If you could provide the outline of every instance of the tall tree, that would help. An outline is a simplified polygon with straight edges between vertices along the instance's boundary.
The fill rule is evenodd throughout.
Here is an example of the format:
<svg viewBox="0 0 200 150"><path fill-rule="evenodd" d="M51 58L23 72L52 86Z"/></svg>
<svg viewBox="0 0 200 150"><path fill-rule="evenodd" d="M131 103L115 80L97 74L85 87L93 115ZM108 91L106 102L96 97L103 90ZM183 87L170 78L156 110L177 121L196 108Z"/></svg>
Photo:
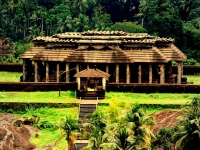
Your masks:
<svg viewBox="0 0 200 150"><path fill-rule="evenodd" d="M137 143L137 148L139 149L143 149L145 148L150 149L151 145L151 141L152 143L156 138L152 132L150 131L149 127L153 125L154 125L154 120L152 116L146 116L144 110L141 109L139 105L140 104L135 104L131 110L131 111L127 113L126 119L133 132L133 134L136 139L135 140L136 145Z"/></svg>
<svg viewBox="0 0 200 150"><path fill-rule="evenodd" d="M193 99L192 102L183 107L184 115L184 116L180 123L176 132L174 133L173 138L176 144L175 147L178 150L197 150L199 149L200 141L200 99L197 97Z"/></svg>
<svg viewBox="0 0 200 150"><path fill-rule="evenodd" d="M60 140L65 137L66 137L66 139L68 143L68 150L74 150L75 132L76 133L78 131L80 131L79 124L80 122L79 121L75 119L70 116L66 116L66 118L62 120L61 121L60 125L59 125L61 132L62 136L61 134L61 137L57 140L55 145L57 145Z"/></svg>
<svg viewBox="0 0 200 150"><path fill-rule="evenodd" d="M90 138L89 137L89 142L88 146L83 149L85 150L92 150L90 149L100 150L101 148L102 143L104 143L103 136L105 132L106 122L104 118L104 117L103 113L99 112L100 111L96 111L92 114L87 116L88 120L89 118L89 123L85 123L86 130L90 132L91 132L89 136Z"/></svg>

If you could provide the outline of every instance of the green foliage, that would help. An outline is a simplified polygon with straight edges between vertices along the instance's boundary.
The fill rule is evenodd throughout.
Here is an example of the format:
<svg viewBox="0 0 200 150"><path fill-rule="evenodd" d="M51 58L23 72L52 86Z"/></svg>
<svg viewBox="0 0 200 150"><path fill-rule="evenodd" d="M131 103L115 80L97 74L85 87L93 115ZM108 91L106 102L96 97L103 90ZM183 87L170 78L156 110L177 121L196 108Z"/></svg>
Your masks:
<svg viewBox="0 0 200 150"><path fill-rule="evenodd" d="M177 126L177 130L176 131L173 135L173 141L174 141L176 145L175 146L177 150L186 150L190 149L195 150L199 149L197 148L200 143L200 99L199 97L195 97L192 101L191 103L187 103L183 108L184 116Z"/></svg>
<svg viewBox="0 0 200 150"><path fill-rule="evenodd" d="M61 119L61 121L58 126L59 126L61 133L61 135L57 140L55 144L56 146L60 141L61 139L65 137L68 143L68 150L70 150L74 149L75 133L75 132L80 131L80 126L79 128L80 121L76 119L74 119L70 114L68 117L67 115L65 119Z"/></svg>
<svg viewBox="0 0 200 150"><path fill-rule="evenodd" d="M147 33L147 30L140 25L137 24L133 22L124 22L120 23L122 22L118 22L116 23L110 27L110 30L117 31L115 30L120 31L122 31L130 33Z"/></svg>
<svg viewBox="0 0 200 150"><path fill-rule="evenodd" d="M9 109L8 108L7 113L13 113L14 112L13 109Z"/></svg>
<svg viewBox="0 0 200 150"><path fill-rule="evenodd" d="M187 54L188 58L196 60L200 63L200 54L199 49L200 45L199 41L200 23L199 18L200 8L200 4L199 0L178 0L174 1L170 0L128 0L124 1L116 0L58 0L53 1L53 0L48 1L34 0L30 2L24 0L8 1L1 1L0 10L0 16L1 20L0 25L0 36L10 39L10 43L14 42L12 46L15 53L8 58L0 57L0 62L19 62L18 57L28 49L32 45L29 43L35 36L50 36L59 33L75 31L79 32L89 30L120 30L132 33L149 33L153 35L157 35L163 37L170 37L175 38L175 43L181 50Z"/></svg>
<svg viewBox="0 0 200 150"><path fill-rule="evenodd" d="M187 59L183 61L183 65L199 65L199 62L196 62L198 61L192 58L191 59Z"/></svg>
<svg viewBox="0 0 200 150"><path fill-rule="evenodd" d="M12 48L15 52L15 57L18 57L26 51L32 46L33 46L33 43L26 43L23 41L20 41L13 43Z"/></svg>
<svg viewBox="0 0 200 150"><path fill-rule="evenodd" d="M176 39L175 41L177 46L180 48L182 47L182 39L181 39L183 32L182 23L180 19L176 16L169 15L165 16L156 16L153 18L152 18L147 27L147 31L148 30L150 34L155 35L162 37L172 38Z"/></svg>
<svg viewBox="0 0 200 150"><path fill-rule="evenodd" d="M3 56L0 56L0 63L20 63L23 61L18 58L15 58L13 54L11 54L7 57Z"/></svg>
<svg viewBox="0 0 200 150"><path fill-rule="evenodd" d="M52 127L54 129L53 127L55 126L51 123L47 121L44 122L40 123L42 124L37 124L37 126L40 130L41 129L51 128L52 131Z"/></svg>
<svg viewBox="0 0 200 150"><path fill-rule="evenodd" d="M152 148L155 149L159 148L163 148L163 150L171 150L171 145L172 141L171 137L172 139L172 129L166 128L161 128L157 134L156 135L157 140L154 142Z"/></svg>
<svg viewBox="0 0 200 150"><path fill-rule="evenodd" d="M199 50L200 42L200 30L197 29L193 27L187 26L185 26L184 29L184 51L188 56L188 58L192 58L198 61L199 63L200 61L200 54Z"/></svg>

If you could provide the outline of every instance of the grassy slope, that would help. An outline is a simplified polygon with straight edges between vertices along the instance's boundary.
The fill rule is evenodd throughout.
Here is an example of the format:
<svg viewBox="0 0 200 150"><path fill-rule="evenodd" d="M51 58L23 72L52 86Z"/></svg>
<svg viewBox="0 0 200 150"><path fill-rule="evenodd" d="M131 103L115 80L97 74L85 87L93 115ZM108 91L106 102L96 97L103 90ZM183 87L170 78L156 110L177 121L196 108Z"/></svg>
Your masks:
<svg viewBox="0 0 200 150"><path fill-rule="evenodd" d="M42 122L47 121L54 126L58 126L61 119L64 118L65 118L66 115L70 115L74 118L77 118L78 114L78 107L74 107L76 108L63 108L59 109L51 108L41 108L34 110L36 109L29 109L27 113L23 114L22 117L27 117L29 118L33 116L31 115L36 115L40 117L40 121L38 124L39 126ZM38 149L43 150L47 149L49 146L53 146L58 138L61 136L61 133L58 127L51 128L41 129L37 134L40 136L36 137L35 138L35 134L33 134L30 140L31 142L36 144ZM54 147L54 150L60 150L67 145L67 142L65 140L65 138L64 137L58 146Z"/></svg>

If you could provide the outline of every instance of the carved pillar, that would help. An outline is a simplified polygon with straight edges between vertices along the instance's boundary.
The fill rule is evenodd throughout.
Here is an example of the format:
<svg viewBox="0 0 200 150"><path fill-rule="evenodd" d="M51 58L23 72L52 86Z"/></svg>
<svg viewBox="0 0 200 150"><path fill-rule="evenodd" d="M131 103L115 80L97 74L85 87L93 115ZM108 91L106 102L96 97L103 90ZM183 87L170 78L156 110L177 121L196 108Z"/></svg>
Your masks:
<svg viewBox="0 0 200 150"><path fill-rule="evenodd" d="M160 67L160 84L164 84L165 82L165 68L164 64L161 64Z"/></svg>
<svg viewBox="0 0 200 150"><path fill-rule="evenodd" d="M152 81L152 64L150 62L149 67L149 82L151 85Z"/></svg>
<svg viewBox="0 0 200 150"><path fill-rule="evenodd" d="M26 59L23 59L23 81L24 83L27 79L27 66Z"/></svg>
<svg viewBox="0 0 200 150"><path fill-rule="evenodd" d="M110 74L109 73L109 67L107 63L106 65L106 73ZM108 76L107 81L109 81L109 77Z"/></svg>
<svg viewBox="0 0 200 150"><path fill-rule="evenodd" d="M56 76L56 82L60 82L60 66L58 61L57 65L56 69L57 67Z"/></svg>
<svg viewBox="0 0 200 150"><path fill-rule="evenodd" d="M49 82L49 64L50 63L46 62L46 82Z"/></svg>
<svg viewBox="0 0 200 150"><path fill-rule="evenodd" d="M69 82L70 80L70 76L69 67L69 63L66 63L66 82Z"/></svg>
<svg viewBox="0 0 200 150"><path fill-rule="evenodd" d="M178 68L176 69L178 69L177 73L178 72L177 80L177 84L181 84L181 79L183 71L183 62L178 62Z"/></svg>
<svg viewBox="0 0 200 150"><path fill-rule="evenodd" d="M139 63L138 66L138 83L142 83L142 70L141 63Z"/></svg>
<svg viewBox="0 0 200 150"><path fill-rule="evenodd" d="M106 78L102 78L102 84L103 90L107 91L106 90Z"/></svg>
<svg viewBox="0 0 200 150"><path fill-rule="evenodd" d="M39 62L35 61L34 66L34 81L37 82L38 82L38 63Z"/></svg>
<svg viewBox="0 0 200 150"><path fill-rule="evenodd" d="M126 64L126 83L130 83L130 65L128 64Z"/></svg>
<svg viewBox="0 0 200 150"><path fill-rule="evenodd" d="M119 83L119 64L116 64L116 83Z"/></svg>

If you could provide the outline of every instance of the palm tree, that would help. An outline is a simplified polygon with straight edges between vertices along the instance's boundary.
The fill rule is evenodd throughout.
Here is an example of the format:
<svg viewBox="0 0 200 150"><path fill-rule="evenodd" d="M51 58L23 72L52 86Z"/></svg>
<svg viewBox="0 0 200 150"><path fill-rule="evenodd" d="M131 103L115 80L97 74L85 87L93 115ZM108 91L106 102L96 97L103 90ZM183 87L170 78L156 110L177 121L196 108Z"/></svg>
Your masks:
<svg viewBox="0 0 200 150"><path fill-rule="evenodd" d="M152 132L147 128L154 123L152 117L149 117L145 116L144 111L141 110L139 105L133 105L135 106L131 109L132 110L125 113L127 113L124 117L124 115L117 117L122 119L117 122L111 122L111 124L107 125L104 136L104 143L102 144L101 145L103 149L107 149L124 150L133 150L146 149L150 149L151 143L151 142L156 139Z"/></svg>
<svg viewBox="0 0 200 150"><path fill-rule="evenodd" d="M175 148L178 150L197 150L200 144L200 98L194 98L192 102L189 104L185 105L183 109L184 113L184 117L180 122L178 125L178 129L177 130L173 135L173 139L175 143Z"/></svg>
<svg viewBox="0 0 200 150"><path fill-rule="evenodd" d="M61 124L59 125L61 132L62 135L61 136L56 142L55 145L57 145L60 140L65 137L66 137L66 139L68 143L68 150L74 150L74 142L76 138L75 135L76 132L80 131L79 125L80 121L72 118L71 116L66 116L66 119L65 120L61 120Z"/></svg>
<svg viewBox="0 0 200 150"><path fill-rule="evenodd" d="M86 131L89 131L90 133L89 137L89 142L88 146L83 149L86 150L99 150L101 149L101 145L104 141L103 140L103 136L105 133L106 121L105 121L103 113L99 112L100 111L95 111L94 113L87 116L85 117L89 119L89 123L85 123L84 126L86 127Z"/></svg>
<svg viewBox="0 0 200 150"><path fill-rule="evenodd" d="M127 113L126 119L133 132L133 135L136 137L135 142L137 144L137 148L140 149L141 147L141 149L145 148L146 149L150 149L151 143L152 141L156 140L156 138L152 132L150 131L149 127L155 124L154 119L152 116L146 116L144 111L140 108L139 104L135 104L131 110L131 111Z"/></svg>
<svg viewBox="0 0 200 150"><path fill-rule="evenodd" d="M84 15L86 14L81 14L77 17L79 18L74 18L72 22L73 22L74 25L72 30L76 32L80 32L87 31L89 28L88 23L89 25L89 20L88 16Z"/></svg>
<svg viewBox="0 0 200 150"><path fill-rule="evenodd" d="M104 136L105 142L101 145L102 149L120 150L132 150L136 149L135 136L134 138L133 133L131 129L125 125L119 124L112 124L108 129L107 127L107 131ZM112 129L110 128L115 127Z"/></svg>

